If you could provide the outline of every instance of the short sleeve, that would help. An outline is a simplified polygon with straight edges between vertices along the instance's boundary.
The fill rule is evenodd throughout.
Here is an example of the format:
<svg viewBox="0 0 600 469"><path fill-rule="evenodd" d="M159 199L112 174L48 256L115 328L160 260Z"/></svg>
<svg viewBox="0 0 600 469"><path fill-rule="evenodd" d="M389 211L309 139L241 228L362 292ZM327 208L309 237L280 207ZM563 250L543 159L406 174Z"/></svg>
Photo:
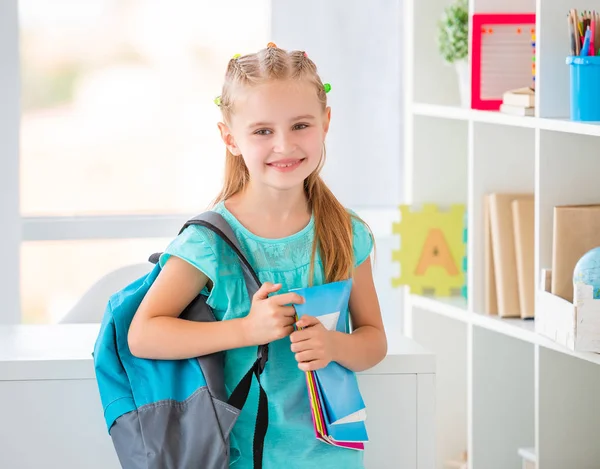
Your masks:
<svg viewBox="0 0 600 469"><path fill-rule="evenodd" d="M159 261L161 269L171 256L176 256L186 261L204 273L211 281L214 285L217 277L217 259L209 235L203 227L191 225L187 228L172 241L161 255Z"/></svg>
<svg viewBox="0 0 600 469"><path fill-rule="evenodd" d="M369 228L353 211L349 210L351 217L353 236L354 267L357 267L365 261L370 255L374 246L374 241Z"/></svg>

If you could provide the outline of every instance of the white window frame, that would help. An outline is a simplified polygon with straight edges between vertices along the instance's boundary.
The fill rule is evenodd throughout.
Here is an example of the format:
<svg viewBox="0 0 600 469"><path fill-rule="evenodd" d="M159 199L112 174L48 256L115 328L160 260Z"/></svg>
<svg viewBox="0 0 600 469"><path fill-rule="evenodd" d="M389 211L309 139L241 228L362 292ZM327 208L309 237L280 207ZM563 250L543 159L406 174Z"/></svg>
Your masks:
<svg viewBox="0 0 600 469"><path fill-rule="evenodd" d="M19 289L21 229L19 207L19 151L20 99L19 57L18 34L19 36L18 9L17 0L0 1L0 192L0 245L2 249L2 257L0 261L0 297L2 301L0 309L0 324L21 322L21 313Z"/></svg>

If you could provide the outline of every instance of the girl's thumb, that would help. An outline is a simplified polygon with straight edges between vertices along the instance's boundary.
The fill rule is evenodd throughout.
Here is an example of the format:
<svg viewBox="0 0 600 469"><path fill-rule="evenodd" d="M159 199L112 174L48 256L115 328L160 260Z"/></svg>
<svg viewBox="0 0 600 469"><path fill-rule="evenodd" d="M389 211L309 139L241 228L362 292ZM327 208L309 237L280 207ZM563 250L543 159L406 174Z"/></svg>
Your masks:
<svg viewBox="0 0 600 469"><path fill-rule="evenodd" d="M254 298L259 300L267 298L269 293L272 293L280 289L282 285L280 284L275 284L268 282L264 282L266 283L263 283L259 290L255 293Z"/></svg>

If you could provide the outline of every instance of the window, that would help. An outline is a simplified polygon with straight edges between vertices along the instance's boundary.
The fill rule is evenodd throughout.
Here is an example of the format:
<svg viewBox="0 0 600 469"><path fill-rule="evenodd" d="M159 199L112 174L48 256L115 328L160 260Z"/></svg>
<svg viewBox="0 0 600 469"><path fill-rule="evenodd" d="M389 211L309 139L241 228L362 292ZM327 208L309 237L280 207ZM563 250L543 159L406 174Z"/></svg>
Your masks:
<svg viewBox="0 0 600 469"><path fill-rule="evenodd" d="M220 116L212 100L219 94L227 61L234 54L263 47L269 40L269 2L175 0L168 3L139 0L52 0L20 0L19 7L21 68L20 199L22 217L45 217L60 219L85 216L195 213L204 209L220 189L224 152L216 124ZM177 233L164 232L160 239L131 242L126 240L44 241L23 242L21 253L21 303L26 322L57 322L80 295L104 274L123 265L145 261L151 250L164 249L166 238ZM43 240L43 232L34 237ZM60 261L69 258L73 263Z"/></svg>
<svg viewBox="0 0 600 469"><path fill-rule="evenodd" d="M121 239L58 241L33 241L21 243L21 279L23 322L28 324L53 323L60 321L69 310L73 308L86 291L104 275L126 265L145 263L150 255L155 252L163 252L171 238L154 238L150 239ZM103 313L103 309L89 312L98 318Z"/></svg>

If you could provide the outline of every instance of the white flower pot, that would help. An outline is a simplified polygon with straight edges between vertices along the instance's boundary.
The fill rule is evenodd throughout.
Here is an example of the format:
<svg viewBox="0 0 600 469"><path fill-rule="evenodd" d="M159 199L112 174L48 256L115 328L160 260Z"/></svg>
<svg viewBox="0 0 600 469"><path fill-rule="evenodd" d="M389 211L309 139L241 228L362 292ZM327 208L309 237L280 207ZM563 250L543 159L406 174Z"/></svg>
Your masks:
<svg viewBox="0 0 600 469"><path fill-rule="evenodd" d="M466 108L470 107L471 96L470 77L471 73L468 61L466 59L453 63L457 74L461 107Z"/></svg>

